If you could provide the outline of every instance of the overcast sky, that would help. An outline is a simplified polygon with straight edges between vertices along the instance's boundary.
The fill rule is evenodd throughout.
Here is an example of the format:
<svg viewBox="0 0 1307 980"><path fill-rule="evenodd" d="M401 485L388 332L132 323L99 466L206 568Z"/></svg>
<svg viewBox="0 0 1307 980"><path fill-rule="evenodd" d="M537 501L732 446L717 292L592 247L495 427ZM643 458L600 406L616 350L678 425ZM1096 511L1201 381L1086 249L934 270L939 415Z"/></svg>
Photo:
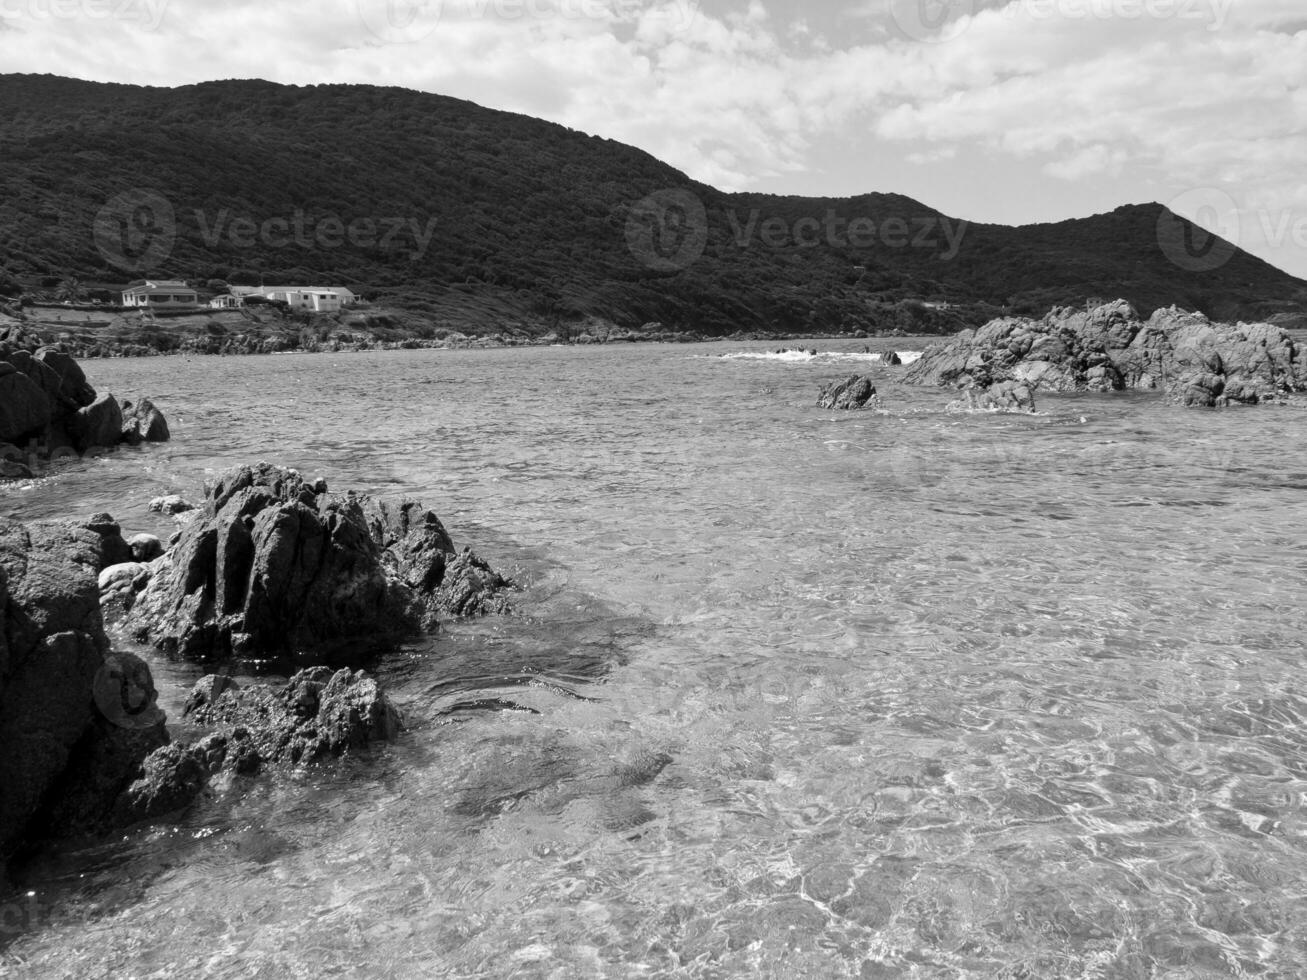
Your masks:
<svg viewBox="0 0 1307 980"><path fill-rule="evenodd" d="M1016 224L1090 215L1130 202L1161 201L1298 276L1307 278L1307 0L576 0L0 0L0 69L163 86L238 76L301 84L334 81L400 85L530 114L637 145L695 177L724 189L839 196L875 191L905 193L958 218Z"/></svg>

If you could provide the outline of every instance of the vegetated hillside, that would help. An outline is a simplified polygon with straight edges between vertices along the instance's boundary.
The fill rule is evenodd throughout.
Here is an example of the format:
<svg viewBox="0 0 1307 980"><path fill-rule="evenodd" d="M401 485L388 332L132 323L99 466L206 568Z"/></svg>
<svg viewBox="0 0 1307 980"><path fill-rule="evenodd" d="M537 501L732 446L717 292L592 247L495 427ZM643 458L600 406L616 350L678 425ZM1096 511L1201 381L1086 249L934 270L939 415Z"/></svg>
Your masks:
<svg viewBox="0 0 1307 980"><path fill-rule="evenodd" d="M85 82L48 76L0 75L0 294L61 277L119 283L144 276L227 282L339 283L463 330L490 329L507 318L542 333L590 318L632 329L648 323L716 335L739 331L954 330L1004 311L1041 313L1050 305L1122 296L1144 310L1174 303L1222 318L1255 318L1307 308L1307 284L1237 249L1219 269L1200 273L1179 268L1158 245L1159 205L1126 206L1108 215L1023 228L964 224L892 193L832 200L724 193L698 183L636 148L535 119L403 89L338 85L297 87L229 80L168 90ZM146 246L159 237L157 216L117 215L145 230L124 232L153 266L128 268L105 259L103 208L134 188L160 193L174 212L177 239L155 259ZM671 190L672 211L643 208L642 199Z"/></svg>

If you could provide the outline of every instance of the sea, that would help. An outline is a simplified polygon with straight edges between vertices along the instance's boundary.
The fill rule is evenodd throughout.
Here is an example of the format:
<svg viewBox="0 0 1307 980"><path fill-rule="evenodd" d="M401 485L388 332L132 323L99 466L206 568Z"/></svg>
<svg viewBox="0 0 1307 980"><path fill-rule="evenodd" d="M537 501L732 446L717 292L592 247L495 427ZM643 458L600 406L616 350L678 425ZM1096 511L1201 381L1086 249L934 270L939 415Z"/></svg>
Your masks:
<svg viewBox="0 0 1307 980"><path fill-rule="evenodd" d="M1307 973L1307 464L1303 408L1181 410L1152 393L1040 395L1036 415L960 411L949 391L905 386L883 351L919 352L924 341L843 339L778 354L773 342L103 360L83 365L100 392L152 397L170 418L172 442L60 465L44 479L0 487L0 516L17 521L112 513L128 534L176 529L146 504L167 492L198 499L202 483L234 464L269 460L342 489L424 501L452 533L517 582L513 615L459 622L384 654L360 654L406 717L401 738L331 765L219 785L177 819L51 849L15 870L16 893L0 909L0 977L924 978L1298 978ZM203 668L148 653L175 734L186 736L180 705ZM867 372L880 404L854 413L817 407L822 384ZM236 665L249 684L277 680L277 665Z"/></svg>

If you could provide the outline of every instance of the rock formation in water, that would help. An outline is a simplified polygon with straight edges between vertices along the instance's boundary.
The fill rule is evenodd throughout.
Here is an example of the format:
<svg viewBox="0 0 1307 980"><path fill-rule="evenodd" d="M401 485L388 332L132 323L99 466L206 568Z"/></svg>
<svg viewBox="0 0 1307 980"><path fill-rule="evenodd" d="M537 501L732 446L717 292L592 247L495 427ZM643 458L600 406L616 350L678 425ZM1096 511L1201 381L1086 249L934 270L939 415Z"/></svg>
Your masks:
<svg viewBox="0 0 1307 980"><path fill-rule="evenodd" d="M929 348L907 374L905 383L985 390L997 382L1016 382L1034 389L1057 391L1111 391L1129 389L1164 389L1170 399L1182 405L1218 406L1276 401L1290 393L1307 389L1307 358L1284 330L1267 324L1222 324L1174 308L1156 311L1146 322L1123 300L1089 310L1057 309L1040 321L1021 318L997 318L976 331L965 330L948 343Z"/></svg>
<svg viewBox="0 0 1307 980"><path fill-rule="evenodd" d="M868 407L877 403L876 389L870 377L853 375L841 381L832 382L824 387L819 395L817 403L818 407L825 409L846 410L854 410Z"/></svg>
<svg viewBox="0 0 1307 980"><path fill-rule="evenodd" d="M0 526L0 766L0 858L6 856L36 821L42 833L83 827L108 812L147 754L167 741L162 714L153 706L153 684L145 664L129 654L111 654L101 618L97 573L131 554L113 519L101 515L82 525L69 522Z"/></svg>
<svg viewBox="0 0 1307 980"><path fill-rule="evenodd" d="M981 389L969 388L964 391L965 398L949 403L948 407L949 411L982 411L1012 413L1033 413L1037 410L1032 389L1025 384L1011 381L1000 381Z"/></svg>
<svg viewBox="0 0 1307 980"><path fill-rule="evenodd" d="M127 610L123 626L140 641L198 661L232 656L258 658L289 656L315 662L339 649L385 646L414 631L433 628L444 615L472 615L505 610L509 583L468 550L458 554L438 517L415 502L381 503L363 495L330 493L324 481L309 484L294 471L263 464L234 468L206 486L201 513L183 528L174 547L147 567L146 583L134 597L125 592L142 581L139 570L116 570L106 586Z"/></svg>
<svg viewBox="0 0 1307 980"><path fill-rule="evenodd" d="M83 454L110 449L118 444L165 441L170 437L166 419L148 399L121 403L111 394L98 395L75 360L56 347L42 346L15 327L0 332L0 477L31 477L33 464L59 454Z"/></svg>
<svg viewBox="0 0 1307 980"><path fill-rule="evenodd" d="M395 740L402 726L400 715L373 679L365 673L319 667L297 673L281 688L262 685L243 687L227 676L210 675L196 683L183 711L192 723L211 730L198 741L189 745L171 744L155 750L140 767L139 776L118 799L114 817L119 824L158 817L189 804L217 775L251 776L271 767L305 765L333 758L375 742Z"/></svg>

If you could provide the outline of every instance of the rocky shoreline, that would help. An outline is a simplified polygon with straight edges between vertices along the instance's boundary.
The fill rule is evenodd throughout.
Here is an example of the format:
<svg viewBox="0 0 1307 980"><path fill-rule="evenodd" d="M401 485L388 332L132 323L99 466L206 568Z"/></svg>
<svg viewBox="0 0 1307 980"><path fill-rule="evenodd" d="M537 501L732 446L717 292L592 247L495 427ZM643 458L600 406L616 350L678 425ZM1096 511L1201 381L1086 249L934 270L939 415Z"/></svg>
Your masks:
<svg viewBox="0 0 1307 980"><path fill-rule="evenodd" d="M112 517L0 527L0 865L50 840L96 835L178 812L217 785L332 759L399 736L401 714L369 674L337 665L437 629L448 618L508 612L512 585L468 549L458 551L438 518L415 501L388 502L353 493L336 494L290 470L263 463L233 468L205 486L202 506L186 512L167 549L149 534L126 540ZM240 683L221 673L197 682L183 712L188 728L202 733L190 743L171 740L147 660L127 648L133 642L188 660L289 661L305 665L283 685Z"/></svg>

